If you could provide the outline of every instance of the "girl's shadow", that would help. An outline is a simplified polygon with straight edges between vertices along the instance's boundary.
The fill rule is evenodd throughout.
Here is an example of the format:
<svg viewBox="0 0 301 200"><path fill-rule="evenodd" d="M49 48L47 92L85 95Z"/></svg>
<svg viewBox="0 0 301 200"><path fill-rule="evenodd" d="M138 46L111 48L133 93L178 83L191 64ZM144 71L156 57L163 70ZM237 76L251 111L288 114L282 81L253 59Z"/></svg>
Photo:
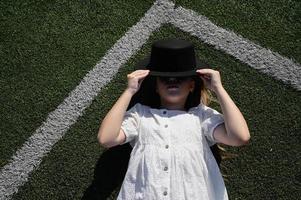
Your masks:
<svg viewBox="0 0 301 200"><path fill-rule="evenodd" d="M101 155L96 165L94 172L94 178L90 186L86 190L83 195L82 200L105 200L111 196L112 192L116 190L121 184L123 180L127 170L128 164L130 158L130 154L132 150L132 148L129 143L122 145L118 145L111 148L105 150Z"/></svg>

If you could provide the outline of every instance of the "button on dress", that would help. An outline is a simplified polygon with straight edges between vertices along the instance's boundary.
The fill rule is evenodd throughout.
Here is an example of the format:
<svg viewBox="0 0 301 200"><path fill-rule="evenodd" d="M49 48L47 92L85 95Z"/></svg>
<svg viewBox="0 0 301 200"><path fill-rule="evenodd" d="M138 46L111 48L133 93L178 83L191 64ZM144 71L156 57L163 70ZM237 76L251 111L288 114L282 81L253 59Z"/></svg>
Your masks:
<svg viewBox="0 0 301 200"><path fill-rule="evenodd" d="M133 147L130 158L127 171L117 198L117 200L204 200L224 200L228 199L227 191L221 173L214 157L210 149L216 142L213 136L213 131L216 126L224 122L223 115L217 111L202 104L192 108L188 111L160 109L154 109L138 103L126 112L121 127L127 137L123 144L128 142Z"/></svg>

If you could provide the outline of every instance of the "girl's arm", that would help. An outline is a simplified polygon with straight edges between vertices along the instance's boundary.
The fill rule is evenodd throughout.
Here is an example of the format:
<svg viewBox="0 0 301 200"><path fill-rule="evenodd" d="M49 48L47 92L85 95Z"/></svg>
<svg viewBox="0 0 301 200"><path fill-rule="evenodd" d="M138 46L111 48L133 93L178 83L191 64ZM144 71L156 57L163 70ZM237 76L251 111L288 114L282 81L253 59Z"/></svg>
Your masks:
<svg viewBox="0 0 301 200"><path fill-rule="evenodd" d="M138 91L143 80L148 74L150 70L137 70L127 75L128 81L128 85L126 89L119 98L107 114L103 120L99 129L97 138L100 144L106 147L110 147L115 145L124 141L125 137L124 133L122 133L121 126L126 110L128 106L133 95Z"/></svg>
<svg viewBox="0 0 301 200"><path fill-rule="evenodd" d="M246 144L250 140L250 135L247 124L242 114L238 108L232 100L224 88L221 83L220 76L219 72L211 69L200 69L202 70L197 70L204 82L207 87L211 90L215 92L219 101L224 117L225 123L221 124L215 128L213 135L216 141L220 143L225 143L223 144L234 146L238 146Z"/></svg>

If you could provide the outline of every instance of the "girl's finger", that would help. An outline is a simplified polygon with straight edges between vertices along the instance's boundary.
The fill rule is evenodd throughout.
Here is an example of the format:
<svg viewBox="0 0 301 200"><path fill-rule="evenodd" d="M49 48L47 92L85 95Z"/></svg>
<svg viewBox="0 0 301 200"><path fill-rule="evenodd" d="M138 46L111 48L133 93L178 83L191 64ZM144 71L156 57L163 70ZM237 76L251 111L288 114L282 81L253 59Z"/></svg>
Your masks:
<svg viewBox="0 0 301 200"><path fill-rule="evenodd" d="M149 70L139 70L135 71L127 75L128 78L132 78L136 77L140 75L147 75L149 72Z"/></svg>
<svg viewBox="0 0 301 200"><path fill-rule="evenodd" d="M211 78L211 74L200 74L198 75L202 78L210 79Z"/></svg>
<svg viewBox="0 0 301 200"><path fill-rule="evenodd" d="M142 74L149 73L149 70L137 70L132 73L134 74L136 75L137 74Z"/></svg>
<svg viewBox="0 0 301 200"><path fill-rule="evenodd" d="M151 70L137 70L134 72L146 72Z"/></svg>
<svg viewBox="0 0 301 200"><path fill-rule="evenodd" d="M138 74L134 75L133 74L132 78L136 78L139 79L143 77L145 77L149 74L139 74L137 75Z"/></svg>
<svg viewBox="0 0 301 200"><path fill-rule="evenodd" d="M210 74L214 71L211 69L200 69L195 72L197 72L201 74Z"/></svg>
<svg viewBox="0 0 301 200"><path fill-rule="evenodd" d="M148 74L150 70L142 70L140 71L136 71L133 73L137 75L142 74Z"/></svg>
<svg viewBox="0 0 301 200"><path fill-rule="evenodd" d="M137 75L136 78L141 79L141 78L145 78L148 74L140 74L142 75Z"/></svg>
<svg viewBox="0 0 301 200"><path fill-rule="evenodd" d="M138 78L139 79L145 77L150 73L148 72L144 72L142 73L138 73L131 75L131 78Z"/></svg>

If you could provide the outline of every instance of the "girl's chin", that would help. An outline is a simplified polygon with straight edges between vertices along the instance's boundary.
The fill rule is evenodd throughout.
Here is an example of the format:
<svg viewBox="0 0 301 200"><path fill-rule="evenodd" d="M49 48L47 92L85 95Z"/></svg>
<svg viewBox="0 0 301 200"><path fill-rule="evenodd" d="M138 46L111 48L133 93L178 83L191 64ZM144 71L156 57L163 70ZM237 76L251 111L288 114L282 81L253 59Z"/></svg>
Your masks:
<svg viewBox="0 0 301 200"><path fill-rule="evenodd" d="M168 96L163 99L166 101L166 102L174 104L174 103L178 103L182 101L182 98L180 96L174 95L168 95Z"/></svg>

